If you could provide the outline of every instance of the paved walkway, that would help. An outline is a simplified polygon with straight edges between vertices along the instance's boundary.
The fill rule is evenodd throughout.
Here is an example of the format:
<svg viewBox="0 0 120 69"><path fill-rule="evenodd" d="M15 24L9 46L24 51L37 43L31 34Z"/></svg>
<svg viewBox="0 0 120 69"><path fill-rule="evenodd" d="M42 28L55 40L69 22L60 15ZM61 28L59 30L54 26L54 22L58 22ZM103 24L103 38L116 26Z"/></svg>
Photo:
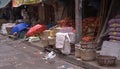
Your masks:
<svg viewBox="0 0 120 69"><path fill-rule="evenodd" d="M55 57L55 58L51 60L47 60L47 61L43 59L46 54L46 53L43 52L38 49L37 49L33 47L28 46L27 44L23 43L22 42L18 40L19 41L14 41L5 36L0 35L0 69L84 69L80 67L78 67L76 66L66 62L62 60L57 57Z"/></svg>
<svg viewBox="0 0 120 69"><path fill-rule="evenodd" d="M63 60L78 66L80 66L86 69L120 69L120 60L118 60L116 61L116 65L114 66L102 66L98 65L97 60L91 61L82 61L82 60L77 58L73 55L69 55L65 56L66 55L59 54L59 58L61 58ZM43 44L40 40L39 42L34 42L28 43L27 41L27 44L34 47L39 49L43 48L44 45ZM54 49L48 49L50 51Z"/></svg>

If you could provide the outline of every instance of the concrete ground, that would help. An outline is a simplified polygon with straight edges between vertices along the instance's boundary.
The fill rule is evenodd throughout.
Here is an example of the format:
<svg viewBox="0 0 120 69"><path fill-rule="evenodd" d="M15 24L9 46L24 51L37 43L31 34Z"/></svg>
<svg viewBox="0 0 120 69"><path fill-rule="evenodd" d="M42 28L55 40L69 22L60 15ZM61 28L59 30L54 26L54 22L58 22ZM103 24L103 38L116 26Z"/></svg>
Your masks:
<svg viewBox="0 0 120 69"><path fill-rule="evenodd" d="M27 45L29 44L26 44L18 40L15 41L8 38L8 37L1 35L0 36L0 69L84 69L84 68L76 66L64 61L56 56L54 59L49 60L45 60L43 59L47 53L43 52L40 50L36 48L29 46Z"/></svg>
<svg viewBox="0 0 120 69"><path fill-rule="evenodd" d="M79 59L74 56L74 54L65 56L66 55L59 54L59 58L61 58L63 60L78 66L82 67L86 69L120 69L120 61L118 60L116 61L116 65L114 66L100 66L97 62L97 60L91 61L82 61L79 57ZM43 48L46 44L44 42L38 41L40 42L34 42L28 43L26 44L30 44L30 45L35 47L41 49L42 46ZM44 44L45 44L45 45L44 46Z"/></svg>

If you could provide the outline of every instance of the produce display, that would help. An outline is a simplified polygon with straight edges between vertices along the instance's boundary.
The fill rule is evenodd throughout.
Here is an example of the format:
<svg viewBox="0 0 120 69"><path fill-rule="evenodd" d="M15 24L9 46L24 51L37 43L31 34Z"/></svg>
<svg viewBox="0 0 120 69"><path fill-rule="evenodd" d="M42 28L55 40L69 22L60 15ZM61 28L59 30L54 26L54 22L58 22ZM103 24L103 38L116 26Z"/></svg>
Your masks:
<svg viewBox="0 0 120 69"><path fill-rule="evenodd" d="M58 20L58 25L61 27L71 27L75 28L75 23L73 19L69 17L67 17L63 19L59 21Z"/></svg>
<svg viewBox="0 0 120 69"><path fill-rule="evenodd" d="M83 18L82 24L82 28L83 36L82 41L88 42L94 40L95 37L97 32L98 25L96 21L96 17L89 17L84 19Z"/></svg>
<svg viewBox="0 0 120 69"><path fill-rule="evenodd" d="M94 40L93 39L93 37L91 36L84 36L83 38L82 36L82 41L87 42Z"/></svg>
<svg viewBox="0 0 120 69"><path fill-rule="evenodd" d="M82 32L83 36L82 41L89 42L89 41L93 41L95 38L98 30L98 26L99 26L97 22L96 21L96 17L87 17L89 18L84 18L82 22ZM67 17L63 19L59 21L58 20L58 25L61 27L73 27L74 29L75 25L74 20L72 18L68 17Z"/></svg>

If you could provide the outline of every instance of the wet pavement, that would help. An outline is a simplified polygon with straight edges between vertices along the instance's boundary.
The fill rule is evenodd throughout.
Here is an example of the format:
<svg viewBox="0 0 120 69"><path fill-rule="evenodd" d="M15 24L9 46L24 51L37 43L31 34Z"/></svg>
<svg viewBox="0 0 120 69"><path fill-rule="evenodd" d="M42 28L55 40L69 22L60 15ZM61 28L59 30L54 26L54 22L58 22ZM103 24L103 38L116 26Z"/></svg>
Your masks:
<svg viewBox="0 0 120 69"><path fill-rule="evenodd" d="M6 36L0 35L0 69L85 69L77 66L76 66L64 61L56 56L55 58L48 60L42 59L49 53L45 52L44 52L36 48L29 46L27 45L29 44L26 44L19 40L12 40L10 39Z"/></svg>

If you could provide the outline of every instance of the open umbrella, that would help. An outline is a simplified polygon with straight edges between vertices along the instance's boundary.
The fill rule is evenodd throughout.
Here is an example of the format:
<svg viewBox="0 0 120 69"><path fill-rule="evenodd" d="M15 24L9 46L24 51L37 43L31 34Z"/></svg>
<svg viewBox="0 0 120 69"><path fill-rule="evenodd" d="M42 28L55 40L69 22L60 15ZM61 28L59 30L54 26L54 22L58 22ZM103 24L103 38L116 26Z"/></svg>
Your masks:
<svg viewBox="0 0 120 69"><path fill-rule="evenodd" d="M11 33L12 34L16 32L18 33L26 29L31 25L27 23L21 23L19 24L18 24L12 28Z"/></svg>
<svg viewBox="0 0 120 69"><path fill-rule="evenodd" d="M8 2L9 4L11 0L0 0L0 8L2 8L8 5Z"/></svg>
<svg viewBox="0 0 120 69"><path fill-rule="evenodd" d="M41 33L48 28L44 25L38 24L36 25L29 29L29 30L26 35L26 36L30 37L28 36L34 36L36 34Z"/></svg>

